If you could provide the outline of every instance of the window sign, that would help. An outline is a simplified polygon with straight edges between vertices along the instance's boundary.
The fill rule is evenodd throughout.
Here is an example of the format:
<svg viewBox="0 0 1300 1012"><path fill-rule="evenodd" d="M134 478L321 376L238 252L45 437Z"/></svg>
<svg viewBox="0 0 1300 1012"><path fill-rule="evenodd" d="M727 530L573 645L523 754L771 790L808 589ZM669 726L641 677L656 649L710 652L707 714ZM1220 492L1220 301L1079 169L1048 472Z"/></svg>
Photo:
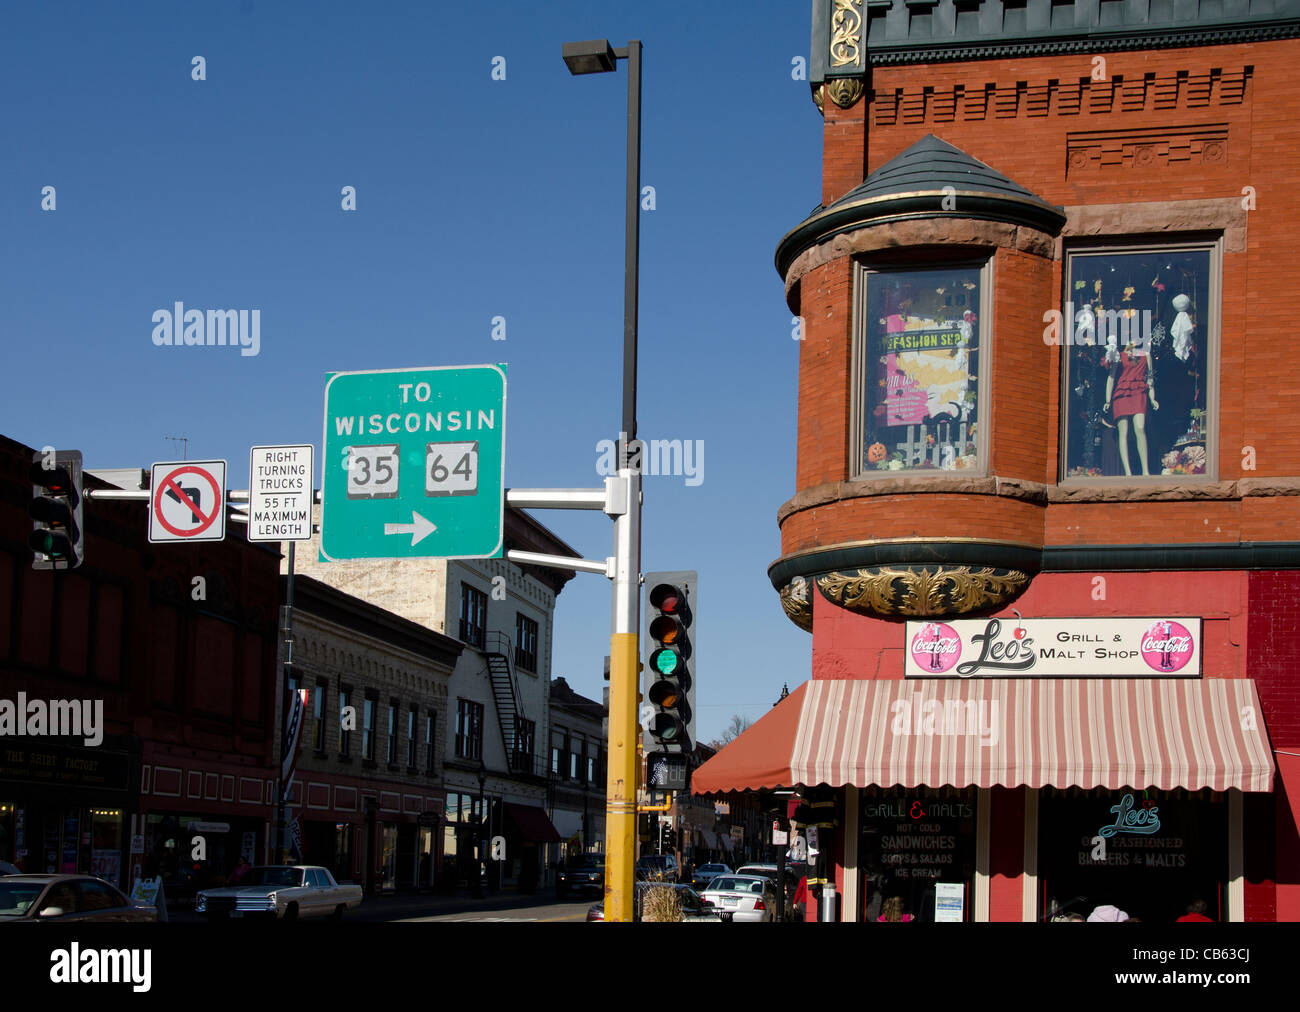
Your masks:
<svg viewBox="0 0 1300 1012"><path fill-rule="evenodd" d="M1121 476L1177 478L1210 474L1215 441L1208 411L1213 380L1215 318L1211 304L1211 251L1210 247L1136 251L1073 252L1068 258L1065 306L1054 323L1047 313L1044 340L1063 346L1064 377L1063 478L1087 478Z"/></svg>
<svg viewBox="0 0 1300 1012"><path fill-rule="evenodd" d="M863 437L860 469L867 474L908 470L973 470L979 467L979 371L982 345L980 323L981 267L966 267L907 271L867 272L863 343L861 357Z"/></svg>

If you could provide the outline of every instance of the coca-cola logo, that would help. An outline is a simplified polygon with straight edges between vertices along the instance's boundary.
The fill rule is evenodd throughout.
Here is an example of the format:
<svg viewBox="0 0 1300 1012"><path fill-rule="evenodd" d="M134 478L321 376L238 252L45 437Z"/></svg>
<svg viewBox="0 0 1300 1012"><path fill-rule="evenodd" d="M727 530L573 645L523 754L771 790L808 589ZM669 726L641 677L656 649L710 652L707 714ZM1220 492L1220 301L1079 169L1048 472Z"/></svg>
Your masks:
<svg viewBox="0 0 1300 1012"><path fill-rule="evenodd" d="M938 622L926 623L912 639L910 646L913 662L927 673L939 674L948 671L958 662L961 654L961 639L955 629L946 623Z"/></svg>
<svg viewBox="0 0 1300 1012"><path fill-rule="evenodd" d="M1161 619L1154 622L1143 635L1141 643L1141 653L1146 664L1156 673L1166 674L1178 671L1190 662L1194 653L1193 639L1189 630L1179 622L1167 619Z"/></svg>

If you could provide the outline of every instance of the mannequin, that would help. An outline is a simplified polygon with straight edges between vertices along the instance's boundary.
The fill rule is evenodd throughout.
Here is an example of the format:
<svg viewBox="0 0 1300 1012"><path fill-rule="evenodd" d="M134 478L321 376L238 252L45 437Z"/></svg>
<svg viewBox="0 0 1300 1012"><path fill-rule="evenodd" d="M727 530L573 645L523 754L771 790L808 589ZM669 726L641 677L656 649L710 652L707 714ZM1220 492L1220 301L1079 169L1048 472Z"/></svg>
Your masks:
<svg viewBox="0 0 1300 1012"><path fill-rule="evenodd" d="M1129 423L1131 419L1143 477L1149 475L1148 447L1145 429L1146 405L1149 399L1152 410L1158 410L1159 406L1154 393L1154 375L1149 347L1138 353L1137 343L1129 341L1108 375L1106 385L1106 399L1102 413L1112 411L1118 426L1118 437L1120 456L1125 475L1132 475L1129 453L1128 438Z"/></svg>

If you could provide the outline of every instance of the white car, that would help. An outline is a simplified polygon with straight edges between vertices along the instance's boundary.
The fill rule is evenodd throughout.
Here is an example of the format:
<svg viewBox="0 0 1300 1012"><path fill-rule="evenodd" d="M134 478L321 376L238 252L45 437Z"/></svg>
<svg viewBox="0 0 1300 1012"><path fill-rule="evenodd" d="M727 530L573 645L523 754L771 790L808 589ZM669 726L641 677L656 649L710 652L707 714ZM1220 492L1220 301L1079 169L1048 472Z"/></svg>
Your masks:
<svg viewBox="0 0 1300 1012"><path fill-rule="evenodd" d="M768 922L774 919L776 900L775 888L770 880L762 876L733 874L715 877L700 894L703 900L718 910L725 919L744 922Z"/></svg>
<svg viewBox="0 0 1300 1012"><path fill-rule="evenodd" d="M197 895L195 910L209 919L256 917L292 920L300 918L332 916L341 920L346 910L357 907L362 901L362 888L356 885L337 883L328 869L317 866L263 866L250 869L245 879L237 885L200 891Z"/></svg>

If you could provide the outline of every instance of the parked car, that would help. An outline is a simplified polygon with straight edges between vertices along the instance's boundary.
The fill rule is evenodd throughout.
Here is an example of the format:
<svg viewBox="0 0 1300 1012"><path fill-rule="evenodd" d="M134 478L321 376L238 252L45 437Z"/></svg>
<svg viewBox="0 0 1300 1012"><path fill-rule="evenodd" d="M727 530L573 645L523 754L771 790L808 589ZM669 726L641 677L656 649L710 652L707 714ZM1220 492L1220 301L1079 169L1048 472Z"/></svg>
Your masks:
<svg viewBox="0 0 1300 1012"><path fill-rule="evenodd" d="M724 874L734 874L733 869L722 863L709 863L700 866L694 870L691 880L691 886L698 892L705 888L712 879Z"/></svg>
<svg viewBox="0 0 1300 1012"><path fill-rule="evenodd" d="M634 920L641 920L641 903L646 891L652 888L672 888L678 892L680 899L685 922L720 922L723 918L716 909L707 905L699 894L686 885L659 883L651 881L640 881L635 884L634 907ZM598 921L604 922L604 903L595 903L589 908L586 918L587 922Z"/></svg>
<svg viewBox="0 0 1300 1012"><path fill-rule="evenodd" d="M60 924L94 922L151 922L157 920L157 909L136 903L109 883L90 876L58 874L20 874L0 877L0 922L15 921L35 921Z"/></svg>
<svg viewBox="0 0 1300 1012"><path fill-rule="evenodd" d="M680 870L675 857L671 855L645 855L638 859L635 865L635 876L637 880L677 882Z"/></svg>
<svg viewBox="0 0 1300 1012"><path fill-rule="evenodd" d="M252 868L240 885L199 891L195 911L213 919L252 917L291 920L315 916L331 916L341 920L346 910L356 908L362 901L362 888L356 885L337 883L328 869L316 866L263 866Z"/></svg>
<svg viewBox="0 0 1300 1012"><path fill-rule="evenodd" d="M775 883L779 877L778 865L771 863L753 863L744 865L737 869L735 875L755 875L769 879Z"/></svg>
<svg viewBox="0 0 1300 1012"><path fill-rule="evenodd" d="M5 861L0 861L0 876L17 875L22 874L21 870L17 866Z"/></svg>
<svg viewBox="0 0 1300 1012"><path fill-rule="evenodd" d="M605 858L599 854L583 854L567 865L558 870L556 888L557 898L563 899L570 891L578 892L596 890L603 894L604 886Z"/></svg>
<svg viewBox="0 0 1300 1012"><path fill-rule="evenodd" d="M757 875L745 875L737 874L717 876L700 895L703 900L717 908L724 918L744 922L765 922L774 920L777 897L775 884L771 879Z"/></svg>

